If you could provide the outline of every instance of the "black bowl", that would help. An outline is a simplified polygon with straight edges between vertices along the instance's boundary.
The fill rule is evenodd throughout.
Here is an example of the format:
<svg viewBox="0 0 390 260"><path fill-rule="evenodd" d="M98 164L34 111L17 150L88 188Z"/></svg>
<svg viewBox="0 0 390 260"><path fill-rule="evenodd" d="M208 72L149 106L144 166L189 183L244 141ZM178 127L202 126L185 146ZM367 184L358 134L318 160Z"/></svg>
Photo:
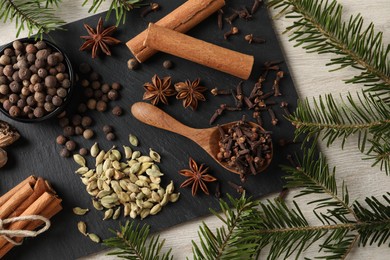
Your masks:
<svg viewBox="0 0 390 260"><path fill-rule="evenodd" d="M63 99L62 104L56 108L51 112L48 113L41 117L31 119L26 117L15 117L10 115L7 110L4 109L2 103L0 103L0 111L5 115L11 119L17 121L25 123L35 123L44 121L55 117L65 110L65 108L68 104L71 98L73 92L75 79L75 75L70 61L66 54L57 46L53 43L47 40L43 39L47 46L51 48L52 50L60 53L63 55L66 68L66 72L68 73L70 82L70 87L66 90L68 91L67 95ZM27 38L17 40L23 43L36 43L37 41L33 39ZM7 44L0 48L0 56L3 54L5 49L12 47L13 42Z"/></svg>

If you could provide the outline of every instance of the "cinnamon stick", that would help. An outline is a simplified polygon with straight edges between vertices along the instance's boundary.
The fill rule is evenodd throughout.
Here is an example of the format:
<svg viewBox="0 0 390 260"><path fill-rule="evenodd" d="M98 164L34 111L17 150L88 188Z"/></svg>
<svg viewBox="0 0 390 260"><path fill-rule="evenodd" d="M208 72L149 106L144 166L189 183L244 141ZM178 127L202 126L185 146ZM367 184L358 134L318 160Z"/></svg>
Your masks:
<svg viewBox="0 0 390 260"><path fill-rule="evenodd" d="M30 184L30 183L27 182L19 189L17 193L16 193L9 199L0 207L0 219L2 219L6 218L14 211L32 194L33 194L33 190Z"/></svg>
<svg viewBox="0 0 390 260"><path fill-rule="evenodd" d="M156 23L157 25L171 29L180 32L184 33L191 29L224 6L225 4L225 0L189 0L157 22ZM129 41L126 44L135 57L139 62L143 62L158 52L152 48L148 46L144 46L143 43L147 35L147 31L145 30Z"/></svg>
<svg viewBox="0 0 390 260"><path fill-rule="evenodd" d="M38 215L42 214L41 213L55 198L52 194L45 192L24 211L20 216ZM5 227L9 230L20 230L25 228L29 223L29 221L19 221L13 223L8 226L10 227ZM0 248L1 248L6 245L8 241L1 237L0 238Z"/></svg>
<svg viewBox="0 0 390 260"><path fill-rule="evenodd" d="M144 45L154 49L180 57L220 71L233 75L246 80L250 76L254 62L254 57L224 48L186 35L167 28L162 27L152 23L150 23L147 32L147 36L145 40Z"/></svg>
<svg viewBox="0 0 390 260"><path fill-rule="evenodd" d="M49 191L46 187L45 180L42 178L38 178L35 184L33 189L33 193L26 199L8 216L6 217L9 218L19 216L36 200L46 191L48 192Z"/></svg>
<svg viewBox="0 0 390 260"><path fill-rule="evenodd" d="M27 183L28 183L32 186L31 187L35 185L36 179L37 178L33 176L29 176L24 180L9 191L5 194L0 197L0 207L7 201L12 197Z"/></svg>
<svg viewBox="0 0 390 260"><path fill-rule="evenodd" d="M50 204L39 214L42 216L49 219L53 217L55 215L60 211L62 210L61 202L62 200L58 198L54 198L54 200L50 202ZM12 249L15 245L11 243L7 242L4 246L0 248L0 259ZM39 227L43 223L40 221L33 221L28 223L28 225L23 229L30 230L34 230ZM14 239L17 242L19 242L24 238L18 237Z"/></svg>

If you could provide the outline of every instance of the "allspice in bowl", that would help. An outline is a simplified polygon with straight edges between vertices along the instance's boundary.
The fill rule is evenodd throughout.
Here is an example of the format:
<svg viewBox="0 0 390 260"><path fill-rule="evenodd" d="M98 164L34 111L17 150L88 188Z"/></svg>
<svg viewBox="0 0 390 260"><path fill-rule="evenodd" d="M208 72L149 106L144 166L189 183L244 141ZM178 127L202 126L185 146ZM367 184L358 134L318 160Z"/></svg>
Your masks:
<svg viewBox="0 0 390 260"><path fill-rule="evenodd" d="M0 111L8 117L17 121L29 123L36 122L41 122L57 115L62 112L69 101L72 93L75 76L70 62L66 54L62 51L54 44L46 40L36 40L24 38L24 39L16 40L4 46L0 51Z"/></svg>

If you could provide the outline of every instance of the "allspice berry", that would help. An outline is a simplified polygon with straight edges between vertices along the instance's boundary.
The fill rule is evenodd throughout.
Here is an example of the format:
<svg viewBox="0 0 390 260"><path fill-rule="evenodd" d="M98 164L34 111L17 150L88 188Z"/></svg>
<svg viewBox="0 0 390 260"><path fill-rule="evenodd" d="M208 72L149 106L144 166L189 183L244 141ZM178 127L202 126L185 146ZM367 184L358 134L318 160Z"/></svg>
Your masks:
<svg viewBox="0 0 390 260"><path fill-rule="evenodd" d="M121 116L123 113L123 111L121 107L119 106L115 106L112 110L112 114L116 116Z"/></svg>
<svg viewBox="0 0 390 260"><path fill-rule="evenodd" d="M107 103L103 101L99 100L96 105L96 110L100 112L103 112L107 110Z"/></svg>
<svg viewBox="0 0 390 260"><path fill-rule="evenodd" d="M94 133L92 129L86 129L85 131L84 129L83 136L84 138L88 140L89 139L91 139L94 135Z"/></svg>
<svg viewBox="0 0 390 260"><path fill-rule="evenodd" d="M60 156L66 158L70 156L70 152L65 148L64 148L60 150Z"/></svg>
<svg viewBox="0 0 390 260"><path fill-rule="evenodd" d="M65 145L66 149L69 151L74 151L76 149L77 145L75 141L71 140L70 140L66 142Z"/></svg>
<svg viewBox="0 0 390 260"><path fill-rule="evenodd" d="M115 140L116 137L114 133L113 132L109 132L108 134L107 132L106 138L108 141L112 141Z"/></svg>
<svg viewBox="0 0 390 260"><path fill-rule="evenodd" d="M102 129L105 134L107 134L113 131L113 129L111 125L104 125Z"/></svg>
<svg viewBox="0 0 390 260"><path fill-rule="evenodd" d="M130 58L132 59L129 59L127 63L129 71L130 70L136 70L138 69L140 64L139 63L135 58Z"/></svg>
<svg viewBox="0 0 390 260"><path fill-rule="evenodd" d="M119 94L118 91L117 91L113 89L109 91L107 95L110 100L114 101L118 99L119 98Z"/></svg>
<svg viewBox="0 0 390 260"><path fill-rule="evenodd" d="M173 62L169 60L165 60L163 63L163 67L166 69L172 69L173 67Z"/></svg>
<svg viewBox="0 0 390 260"><path fill-rule="evenodd" d="M88 155L88 149L83 147L84 148L80 148L79 153L80 155L84 156Z"/></svg>
<svg viewBox="0 0 390 260"><path fill-rule="evenodd" d="M64 145L66 143L67 139L64 135L59 135L58 137L57 135L56 142L56 143L60 145Z"/></svg>

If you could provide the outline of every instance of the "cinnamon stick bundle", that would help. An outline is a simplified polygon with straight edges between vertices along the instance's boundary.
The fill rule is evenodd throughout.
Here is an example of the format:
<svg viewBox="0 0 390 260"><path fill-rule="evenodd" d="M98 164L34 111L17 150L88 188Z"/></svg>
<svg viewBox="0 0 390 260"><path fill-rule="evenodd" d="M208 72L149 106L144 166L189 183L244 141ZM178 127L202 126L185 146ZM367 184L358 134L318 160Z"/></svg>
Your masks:
<svg viewBox="0 0 390 260"><path fill-rule="evenodd" d="M250 76L254 62L254 57L249 55L244 54L215 45L189 36L167 28L162 27L152 23L150 23L147 32L147 36L144 43L145 46L186 59L208 67L230 74L246 80Z"/></svg>
<svg viewBox="0 0 390 260"><path fill-rule="evenodd" d="M9 219L14 217L25 216L38 215L49 219L62 210L61 199L57 196L55 192L44 179L30 176L1 197L0 198L0 219ZM42 225L42 221L38 220L26 221L20 221L14 222L4 227L7 230L28 230L33 231ZM14 244L9 242L4 238L0 236L0 259L15 246ZM23 240L23 237L11 237L15 242L19 242Z"/></svg>
<svg viewBox="0 0 390 260"><path fill-rule="evenodd" d="M189 0L183 4L169 14L163 18L156 22L157 25L171 29L180 32L184 33L191 29L221 8L225 5L225 0ZM147 35L147 31L145 30L129 41L126 44L135 57L139 62L143 62L158 52L152 48L148 46L144 46L143 43Z"/></svg>

